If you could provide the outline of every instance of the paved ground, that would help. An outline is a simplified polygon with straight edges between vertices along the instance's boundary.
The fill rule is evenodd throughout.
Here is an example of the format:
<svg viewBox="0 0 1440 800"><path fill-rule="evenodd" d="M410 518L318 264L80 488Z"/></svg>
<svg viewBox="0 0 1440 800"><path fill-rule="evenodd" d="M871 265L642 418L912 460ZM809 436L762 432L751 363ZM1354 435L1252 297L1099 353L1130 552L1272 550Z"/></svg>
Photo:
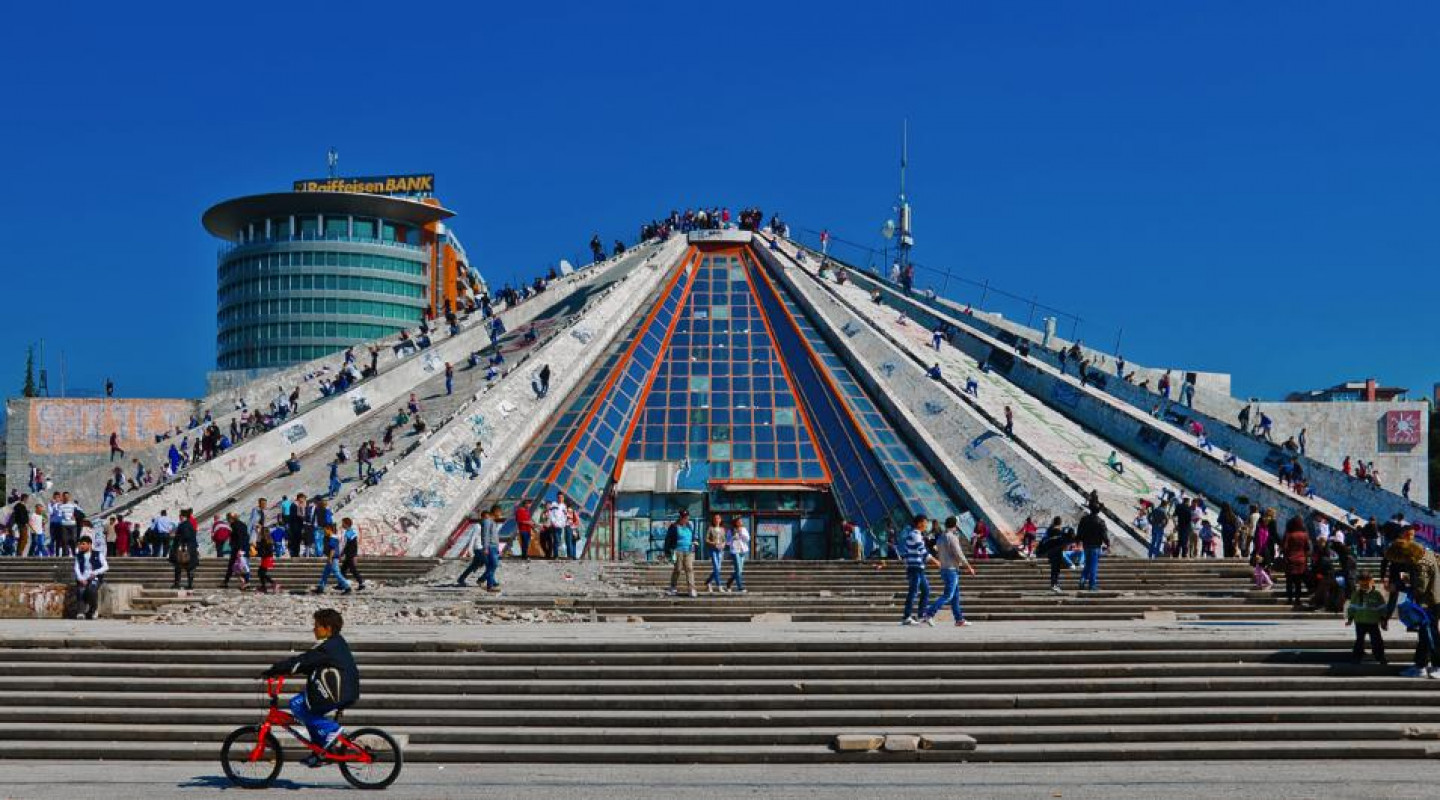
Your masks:
<svg viewBox="0 0 1440 800"><path fill-rule="evenodd" d="M702 638L737 643L761 641L823 642L827 643L959 639L987 641L1054 641L1058 636L1113 642L1166 640L1242 642L1255 640L1302 639L1349 647L1353 634L1334 618L1269 623L1184 623L1140 620L1091 622L1043 621L978 623L963 629L948 627L904 627L889 623L656 623L476 624L437 625L420 623L346 626L345 635L352 643L396 641L574 643L695 641ZM227 628L208 626L160 626L101 619L93 621L73 620L0 620L0 641L37 638L60 639L78 637L141 641L154 639L210 641L232 634ZM299 605L287 624L246 630L246 639L264 639L284 643L311 638L308 607ZM1386 637L1397 658L1414 647L1414 635L1392 630Z"/></svg>
<svg viewBox="0 0 1440 800"><path fill-rule="evenodd" d="M1354 761L1341 764L1318 762L1277 762L1113 763L1082 765L965 765L692 766L418 765L407 767L386 798L550 798L566 795L581 798L713 798L730 797L803 798L948 797L959 793L982 798L1104 798L1111 800L1262 798L1388 799L1435 798L1434 771L1417 762ZM69 800L99 797L192 798L232 790L217 766L165 763L0 762L0 797ZM355 794L333 768L313 770L287 765L275 790L251 793L235 789L236 795L248 798L341 796Z"/></svg>

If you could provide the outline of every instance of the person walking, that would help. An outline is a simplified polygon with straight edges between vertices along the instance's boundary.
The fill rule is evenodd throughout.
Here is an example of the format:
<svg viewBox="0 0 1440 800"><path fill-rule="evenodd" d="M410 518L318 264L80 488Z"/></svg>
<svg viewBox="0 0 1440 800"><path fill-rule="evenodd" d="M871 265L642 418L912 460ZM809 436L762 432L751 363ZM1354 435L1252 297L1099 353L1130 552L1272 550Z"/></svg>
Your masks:
<svg viewBox="0 0 1440 800"><path fill-rule="evenodd" d="M694 550L695 538L688 511L682 510L677 521L668 527L666 538L666 555L673 558L673 564L669 590L670 595L677 595L679 580L683 573L690 597L696 597L697 593L694 581Z"/></svg>
<svg viewBox="0 0 1440 800"><path fill-rule="evenodd" d="M750 535L741 517L736 516L732 518L730 527L727 535L725 547L731 563L732 571L725 585L727 589L733 586L737 592L744 594L748 592L744 586L744 563L750 550Z"/></svg>
<svg viewBox="0 0 1440 800"><path fill-rule="evenodd" d="M931 556L923 534L928 528L928 520L924 514L914 516L911 525L905 530L899 543L900 556L906 567L907 589L901 624L905 626L911 626L919 623L914 614L918 611L922 613L927 608L930 595L928 581L925 572L927 564L938 562Z"/></svg>
<svg viewBox="0 0 1440 800"><path fill-rule="evenodd" d="M1096 505L1087 511L1077 524L1077 535L1083 549L1085 561L1080 580L1080 590L1098 591L1098 572L1100 559L1103 552L1110 544L1107 525L1101 515L1104 505Z"/></svg>
<svg viewBox="0 0 1440 800"><path fill-rule="evenodd" d="M340 569L340 556L341 548L334 525L329 523L323 527L325 539L322 545L324 564L317 587L311 590L311 594L324 594L330 579L333 577L341 594L348 595L352 591Z"/></svg>
<svg viewBox="0 0 1440 800"><path fill-rule="evenodd" d="M713 515L711 525L707 528L704 541L706 554L711 567L710 573L705 582L705 587L708 593L716 590L727 591L721 579L721 571L725 553L727 534L721 515L717 513Z"/></svg>
<svg viewBox="0 0 1440 800"><path fill-rule="evenodd" d="M232 576L239 574L242 589L248 589L250 580L248 557L253 534L258 537L267 535L263 528L254 531L250 525L240 520L236 514L230 512L227 516L230 527L230 551L224 576L221 584L222 588L228 588Z"/></svg>
<svg viewBox="0 0 1440 800"><path fill-rule="evenodd" d="M180 588L180 576L183 570L186 576L185 589L190 590L194 588L194 573L198 566L199 555L198 534L191 509L186 508L180 511L180 522L173 527L173 534L169 537L168 558L173 568L172 590Z"/></svg>
<svg viewBox="0 0 1440 800"><path fill-rule="evenodd" d="M963 567L971 576L975 575L975 570L965 556L959 535L958 520L953 516L948 518L937 542L937 551L943 587L940 594L924 613L924 622L933 627L935 617L941 609L949 605L956 627L964 627L970 624L964 617L963 608L961 599L959 570Z"/></svg>
<svg viewBox="0 0 1440 800"><path fill-rule="evenodd" d="M480 524L472 543L472 561L457 579L457 585L464 587L469 576L483 565L484 569L480 581L484 583L486 591L495 592L499 590L497 578L500 548L499 531L499 521L502 515L501 507L497 504L481 514Z"/></svg>
<svg viewBox="0 0 1440 800"><path fill-rule="evenodd" d="M351 518L345 516L342 520L341 543L341 564L339 574L343 577L348 577L354 580L359 591L365 591L366 584L358 569L356 562L358 555L358 530Z"/></svg>
<svg viewBox="0 0 1440 800"><path fill-rule="evenodd" d="M256 538L255 549L258 565L259 592L266 593L273 591L278 591L279 587L271 576L270 572L274 567L276 546L274 537L267 535L262 535Z"/></svg>
<svg viewBox="0 0 1440 800"><path fill-rule="evenodd" d="M1310 567L1311 541L1303 520L1296 515L1286 522L1286 531L1280 545L1285 565L1286 589L1285 599L1295 608L1299 610L1301 597L1305 594L1305 577Z"/></svg>
<svg viewBox="0 0 1440 800"><path fill-rule="evenodd" d="M1050 590L1058 594L1063 592L1060 583L1061 572L1065 570L1067 565L1065 553L1073 541L1073 531L1062 526L1062 518L1057 516L1053 519L1036 548L1036 555L1046 557L1050 570Z"/></svg>

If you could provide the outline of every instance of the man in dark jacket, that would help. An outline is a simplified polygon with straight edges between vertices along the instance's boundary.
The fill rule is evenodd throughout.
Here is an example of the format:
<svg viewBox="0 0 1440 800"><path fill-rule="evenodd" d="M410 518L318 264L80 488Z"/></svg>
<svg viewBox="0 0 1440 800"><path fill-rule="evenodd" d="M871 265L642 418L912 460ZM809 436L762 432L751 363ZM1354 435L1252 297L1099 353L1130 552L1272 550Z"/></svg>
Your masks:
<svg viewBox="0 0 1440 800"><path fill-rule="evenodd" d="M173 567L173 579L171 588L179 588L181 571L186 573L186 589L193 589L194 573L198 563L199 554L198 537L191 509L182 509L180 513L180 522L175 528L171 539L168 558Z"/></svg>
<svg viewBox="0 0 1440 800"><path fill-rule="evenodd" d="M318 643L306 652L277 662L264 672L265 677L300 674L306 675L306 690L294 696L289 704L291 714L306 726L312 742L328 748L332 747L342 731L341 724L326 715L353 705L360 697L359 673L347 642L341 635L344 620L338 611L326 608L315 611L313 631ZM320 766L322 760L313 755L303 762L310 766Z"/></svg>
<svg viewBox="0 0 1440 800"><path fill-rule="evenodd" d="M1098 591L1098 565L1103 549L1109 546L1108 528L1100 512L1105 507L1101 505L1088 511L1080 520L1077 526L1077 535L1084 551L1085 562L1080 579L1080 590Z"/></svg>

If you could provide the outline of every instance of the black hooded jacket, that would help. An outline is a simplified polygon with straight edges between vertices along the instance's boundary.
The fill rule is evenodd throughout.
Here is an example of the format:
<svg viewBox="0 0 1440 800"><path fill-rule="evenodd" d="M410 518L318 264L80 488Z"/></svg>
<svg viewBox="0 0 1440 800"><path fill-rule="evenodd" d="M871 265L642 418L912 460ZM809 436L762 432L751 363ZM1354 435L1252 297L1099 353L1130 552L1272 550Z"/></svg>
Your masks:
<svg viewBox="0 0 1440 800"><path fill-rule="evenodd" d="M307 705L313 713L323 713L352 706L360 697L359 673L347 643L341 635L335 634L317 644L308 651L276 663L265 672L266 676L297 674L307 675L306 692Z"/></svg>

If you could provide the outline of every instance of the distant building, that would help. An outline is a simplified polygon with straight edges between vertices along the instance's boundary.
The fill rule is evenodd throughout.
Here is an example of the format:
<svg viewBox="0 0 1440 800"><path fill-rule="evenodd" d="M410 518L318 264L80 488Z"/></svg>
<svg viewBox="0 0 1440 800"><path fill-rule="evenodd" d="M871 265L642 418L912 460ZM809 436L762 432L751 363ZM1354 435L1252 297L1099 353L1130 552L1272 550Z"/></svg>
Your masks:
<svg viewBox="0 0 1440 800"><path fill-rule="evenodd" d="M202 222L209 232L225 241L218 256L216 364L219 370L255 372L298 364L418 325L423 317L443 314L447 306L458 307L467 295L484 290L483 282L445 221L454 215L435 199L433 174L363 178L335 178L295 181L294 191L240 197L222 202L203 213Z"/></svg>
<svg viewBox="0 0 1440 800"><path fill-rule="evenodd" d="M1292 392L1285 397L1286 402L1387 402L1404 401L1408 394L1408 388L1379 386L1374 378L1361 381L1350 381L1327 388Z"/></svg>

